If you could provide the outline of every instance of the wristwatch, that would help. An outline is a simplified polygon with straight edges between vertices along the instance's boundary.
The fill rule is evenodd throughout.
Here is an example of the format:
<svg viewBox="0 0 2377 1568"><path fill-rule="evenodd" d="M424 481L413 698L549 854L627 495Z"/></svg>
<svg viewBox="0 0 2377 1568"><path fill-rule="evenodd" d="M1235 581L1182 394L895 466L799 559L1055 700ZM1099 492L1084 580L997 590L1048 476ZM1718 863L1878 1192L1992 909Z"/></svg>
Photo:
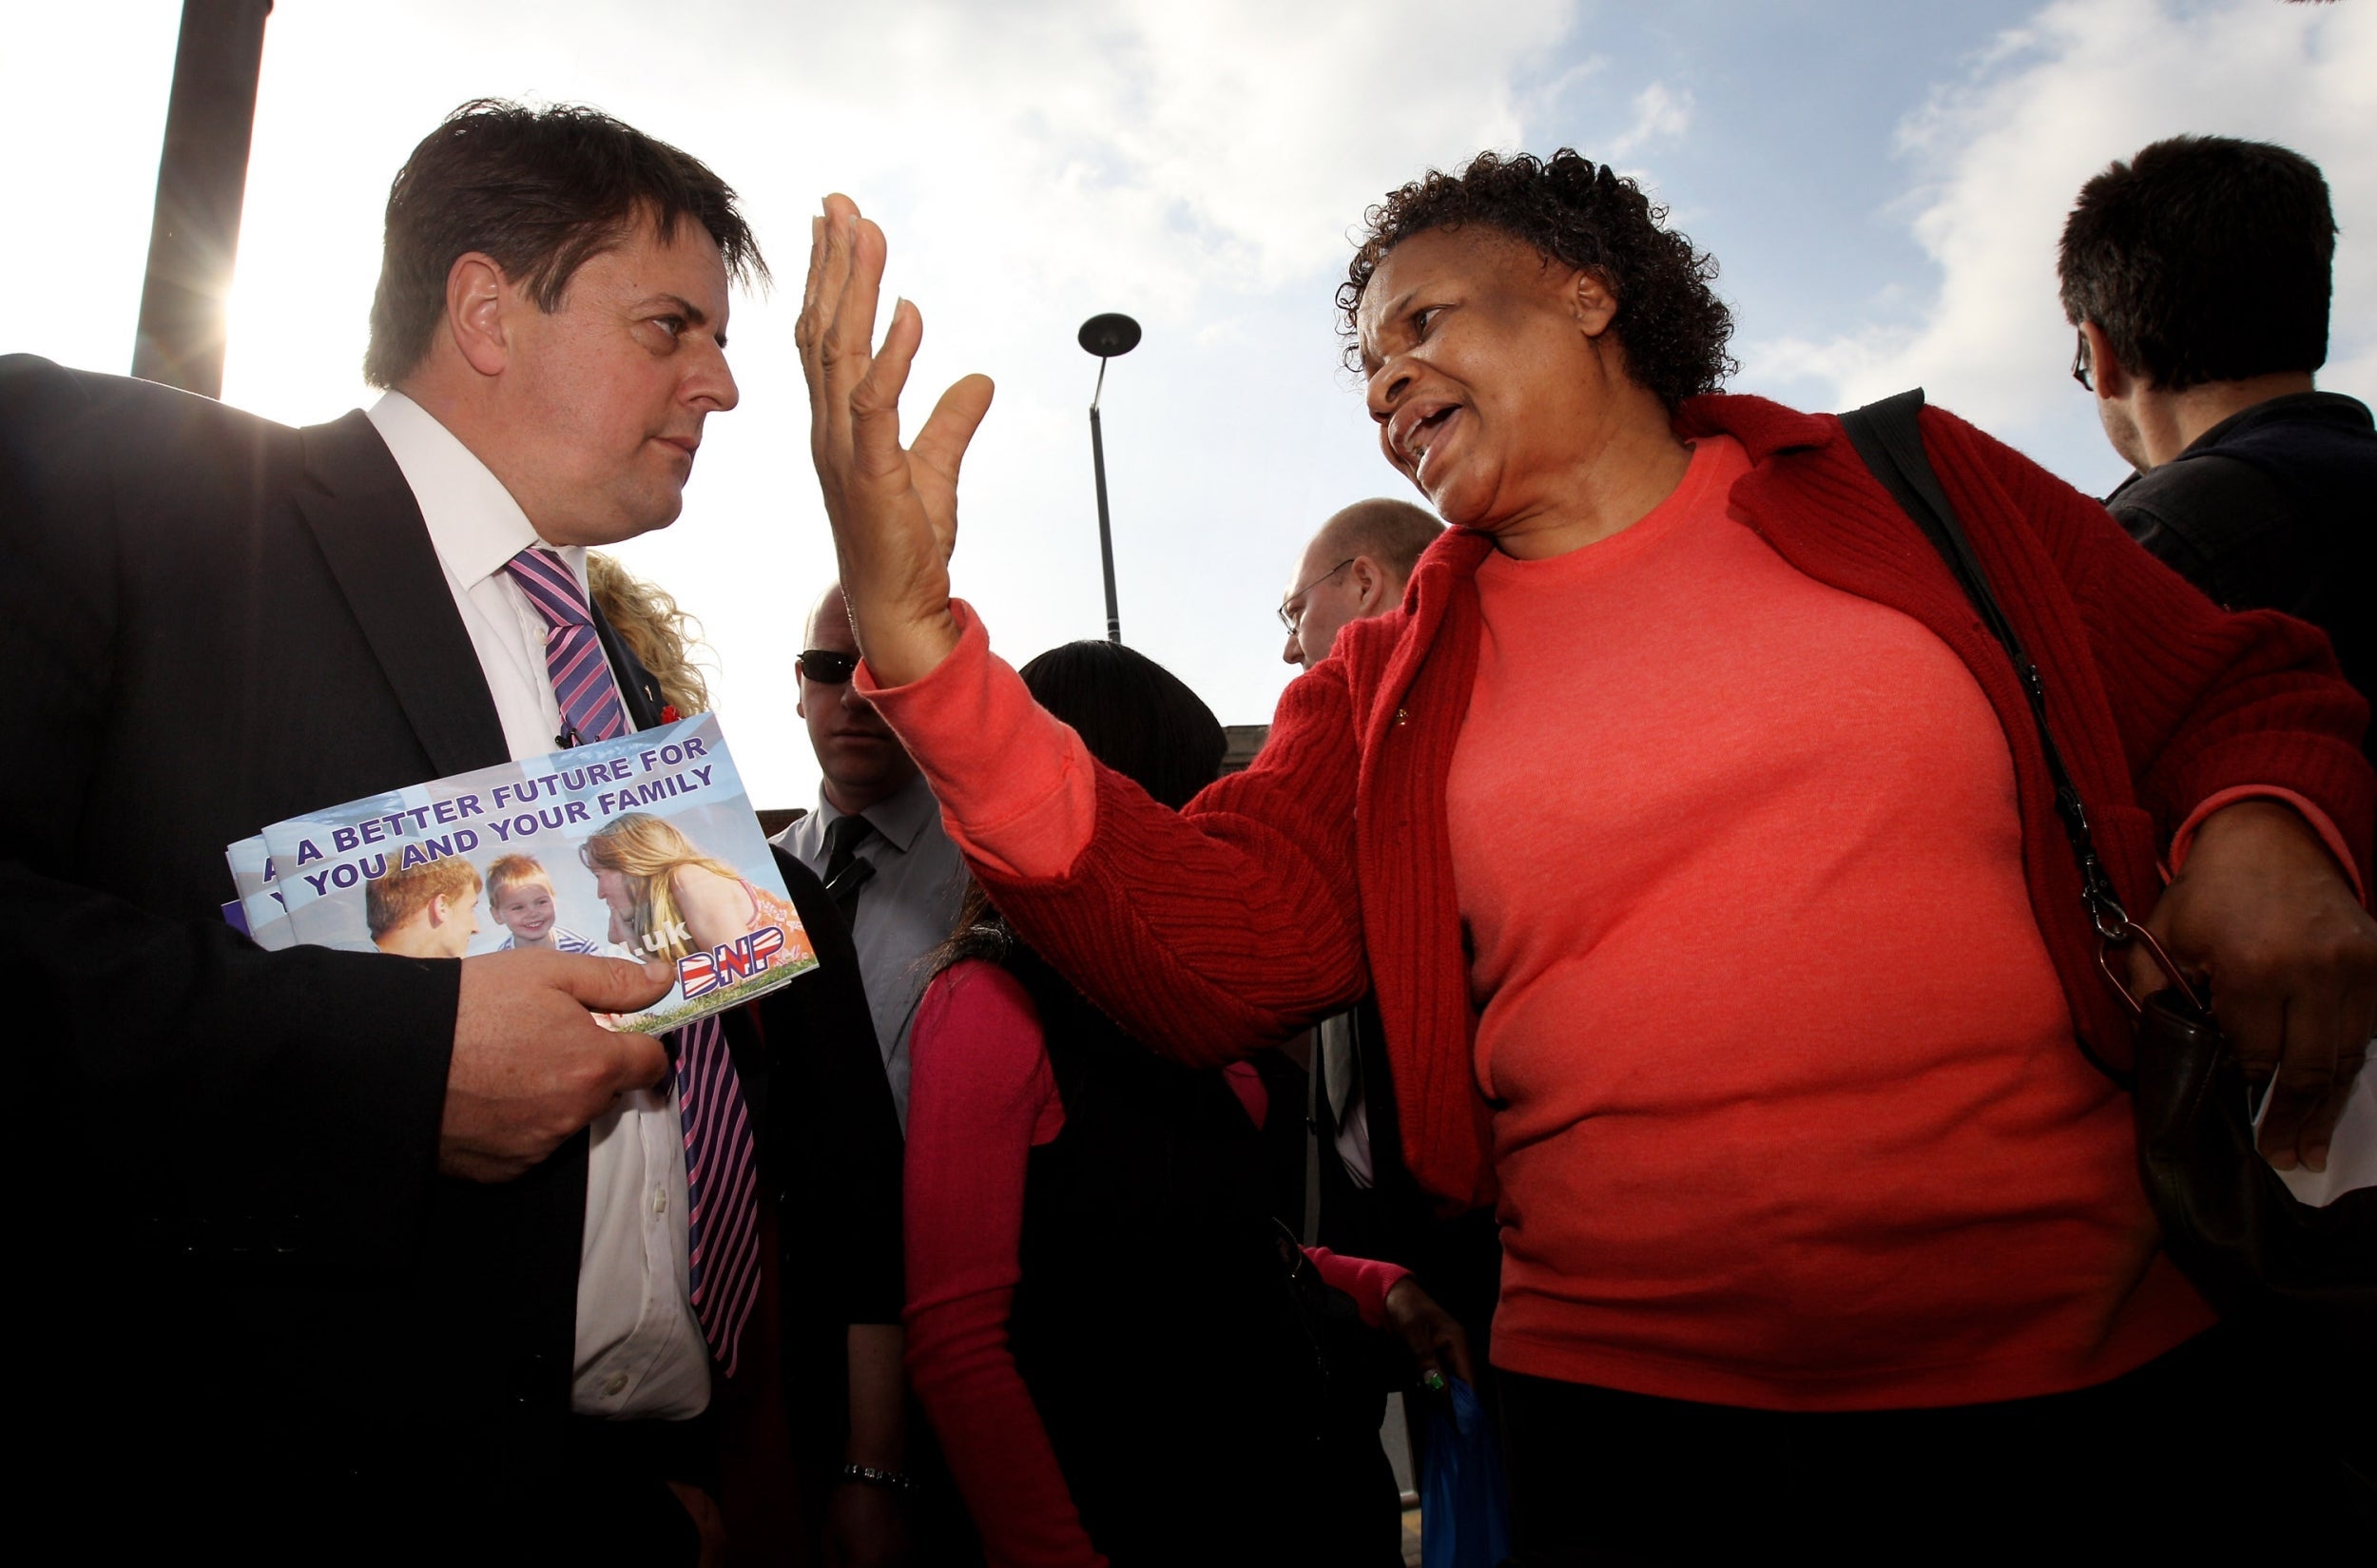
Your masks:
<svg viewBox="0 0 2377 1568"><path fill-rule="evenodd" d="M838 1481L888 1489L899 1493L910 1493L916 1490L916 1481L903 1473L853 1463L843 1465L839 1472Z"/></svg>

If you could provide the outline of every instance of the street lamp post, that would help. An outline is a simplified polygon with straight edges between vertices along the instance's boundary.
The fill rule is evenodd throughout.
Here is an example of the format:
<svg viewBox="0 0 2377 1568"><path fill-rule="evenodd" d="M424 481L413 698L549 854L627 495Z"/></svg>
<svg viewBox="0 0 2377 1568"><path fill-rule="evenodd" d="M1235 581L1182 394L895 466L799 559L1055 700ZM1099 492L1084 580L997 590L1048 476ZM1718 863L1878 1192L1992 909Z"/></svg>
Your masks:
<svg viewBox="0 0 2377 1568"><path fill-rule="evenodd" d="M1130 316L1108 312L1089 319L1078 331L1080 347L1100 358L1099 373L1088 416L1091 428L1109 641L1120 644L1119 613L1107 485L1103 455L1100 401L1107 360L1134 349L1142 339L1141 326Z"/></svg>
<svg viewBox="0 0 2377 1568"><path fill-rule="evenodd" d="M152 228L131 375L213 397L221 395L225 348L225 311L241 223L264 29L273 0L184 0L160 163Z"/></svg>

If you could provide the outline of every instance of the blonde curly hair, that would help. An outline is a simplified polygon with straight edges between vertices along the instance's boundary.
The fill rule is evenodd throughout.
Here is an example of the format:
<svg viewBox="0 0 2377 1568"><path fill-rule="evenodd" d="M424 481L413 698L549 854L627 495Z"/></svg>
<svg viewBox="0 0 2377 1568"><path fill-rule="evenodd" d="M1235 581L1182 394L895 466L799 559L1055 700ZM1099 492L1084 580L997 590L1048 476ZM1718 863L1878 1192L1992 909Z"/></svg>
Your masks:
<svg viewBox="0 0 2377 1568"><path fill-rule="evenodd" d="M698 620L681 609L672 595L657 586L633 575L617 559L590 550L585 558L591 599L603 616L660 685L663 698L682 717L709 710L710 701L705 675L694 655L709 653Z"/></svg>

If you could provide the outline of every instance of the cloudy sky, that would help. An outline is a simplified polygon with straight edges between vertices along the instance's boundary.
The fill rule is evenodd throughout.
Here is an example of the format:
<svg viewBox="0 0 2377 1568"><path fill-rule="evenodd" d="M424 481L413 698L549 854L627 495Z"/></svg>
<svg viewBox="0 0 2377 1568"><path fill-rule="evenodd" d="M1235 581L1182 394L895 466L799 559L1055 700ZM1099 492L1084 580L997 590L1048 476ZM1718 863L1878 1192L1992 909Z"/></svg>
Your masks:
<svg viewBox="0 0 2377 1568"><path fill-rule="evenodd" d="M414 142L457 103L483 94L595 104L703 157L737 186L785 286L739 301L732 331L743 407L712 424L681 521L623 552L705 620L723 718L760 804L805 803L816 773L790 707L802 617L832 564L805 445L805 401L790 339L810 211L826 189L847 190L890 232L893 289L919 301L928 330L918 387L985 370L1000 393L967 470L957 578L1012 658L1104 629L1084 413L1096 366L1073 342L1087 315L1123 309L1146 323L1146 343L1110 373L1105 415L1125 637L1189 680L1227 723L1263 722L1287 675L1271 612L1310 528L1350 499L1397 492L1340 360L1330 299L1362 208L1396 184L1484 147L1575 147L1640 178L1724 266L1719 286L1737 313L1740 389L1828 408L1917 384L2096 493L2121 476L2067 367L2072 339L2054 298L2053 240L2077 185L2110 160L2181 130L2279 140L2326 167L2342 224L2331 359L2321 384L2369 398L2377 379L2377 7L2252 0L1971 0L1953 6L1818 0L1487 0L1457 9L1404 0L1110 0L1104 4L620 3L616 0L280 0L269 26L231 327L226 400L291 423L330 418L366 398L358 373L387 182ZM0 345L110 372L128 366L179 5L169 0L12 7L0 61L1 191L20 240L0 252L0 288L15 304Z"/></svg>

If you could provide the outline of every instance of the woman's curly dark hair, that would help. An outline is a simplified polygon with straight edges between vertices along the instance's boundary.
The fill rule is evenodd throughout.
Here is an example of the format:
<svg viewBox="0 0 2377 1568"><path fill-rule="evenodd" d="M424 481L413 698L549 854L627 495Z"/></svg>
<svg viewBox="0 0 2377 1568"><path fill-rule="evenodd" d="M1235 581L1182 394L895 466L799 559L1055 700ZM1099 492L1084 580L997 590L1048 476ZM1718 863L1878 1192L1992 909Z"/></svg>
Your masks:
<svg viewBox="0 0 2377 1568"><path fill-rule="evenodd" d="M1647 199L1636 183L1563 147L1546 161L1525 154L1480 153L1458 175L1437 170L1394 191L1364 213L1365 233L1337 295L1348 341L1347 362L1359 370L1360 350L1353 339L1360 301L1376 269L1394 246L1423 231L1476 223L1506 233L1556 260L1599 277L1618 300L1614 324L1633 377L1672 408L1689 397L1715 391L1739 366L1726 351L1732 326L1730 312L1710 287L1719 269L1714 257L1695 249L1687 236L1661 227L1669 209Z"/></svg>

